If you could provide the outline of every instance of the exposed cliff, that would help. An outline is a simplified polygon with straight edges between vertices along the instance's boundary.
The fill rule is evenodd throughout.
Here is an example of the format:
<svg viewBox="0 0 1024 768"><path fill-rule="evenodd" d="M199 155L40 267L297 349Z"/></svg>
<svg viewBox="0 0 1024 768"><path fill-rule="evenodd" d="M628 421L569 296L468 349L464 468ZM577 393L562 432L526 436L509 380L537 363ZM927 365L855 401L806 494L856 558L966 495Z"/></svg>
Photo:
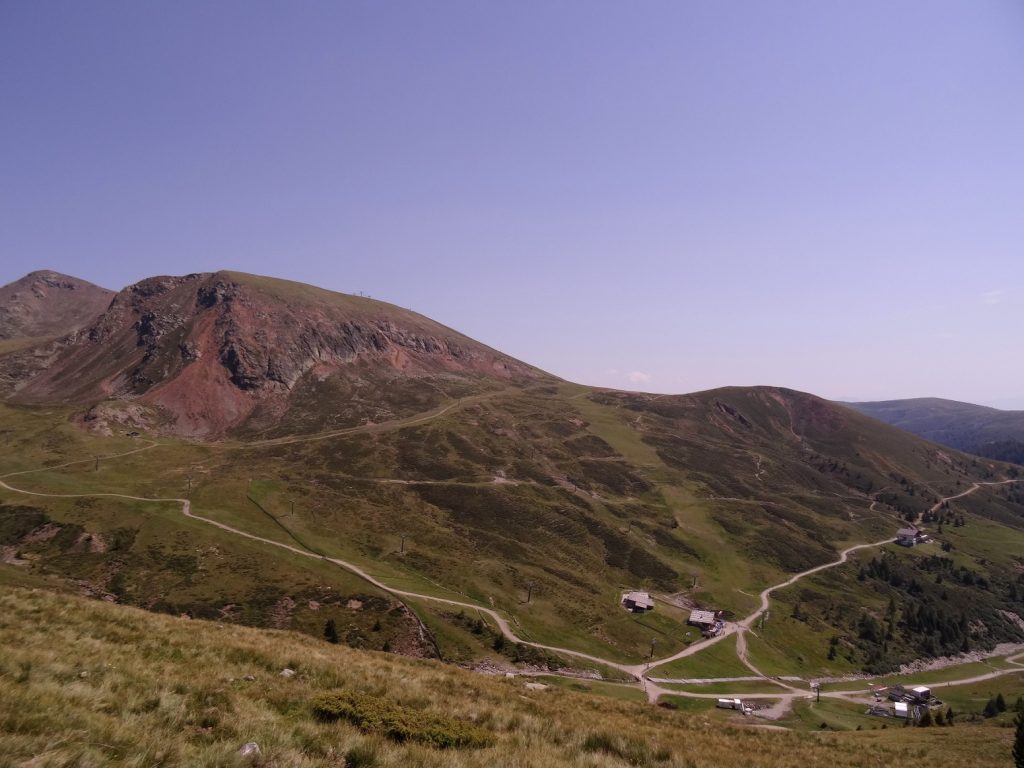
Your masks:
<svg viewBox="0 0 1024 768"><path fill-rule="evenodd" d="M229 431L254 427L270 430L283 419L311 426L389 414L386 388L401 387L403 378L429 378L441 398L481 386L548 380L548 375L408 310L370 299L340 294L296 283L227 272L148 278L117 293L107 310L46 362L45 369L20 381L13 399L25 403L79 403L89 405L108 399L137 399L164 412L168 430L191 436L219 436ZM352 409L350 401L359 388L373 387L379 396L373 409Z"/></svg>

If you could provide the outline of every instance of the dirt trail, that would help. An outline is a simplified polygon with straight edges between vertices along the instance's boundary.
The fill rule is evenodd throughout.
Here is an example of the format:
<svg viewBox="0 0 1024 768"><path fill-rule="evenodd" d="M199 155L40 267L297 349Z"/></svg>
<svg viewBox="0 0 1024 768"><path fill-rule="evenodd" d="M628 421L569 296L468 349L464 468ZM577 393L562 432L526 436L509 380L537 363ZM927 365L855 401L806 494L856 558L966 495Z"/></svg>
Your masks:
<svg viewBox="0 0 1024 768"><path fill-rule="evenodd" d="M116 498L156 503L174 503L180 505L182 513L189 518L209 524L238 536L287 550L295 554L332 563L350 572L383 591L396 596L426 600L482 612L493 619L505 637L513 642L578 658L613 668L635 677L642 671L644 665L627 665L569 649L546 645L528 641L515 634L508 621L494 610L476 604L393 588L380 581L355 564L336 558L328 557L275 540L255 535L212 519L192 513L190 500L179 498L153 498L114 493L60 494L38 492L15 488L0 479L0 487L10 491L38 497L57 498L80 498L93 497Z"/></svg>
<svg viewBox="0 0 1024 768"><path fill-rule="evenodd" d="M853 552L890 543L892 538L851 546L842 551L837 560L808 569L760 592L760 606L748 616L727 626L718 636L697 642L674 654L656 661L637 664L625 664L574 650L527 641L516 634L507 620L495 610L472 603L394 588L382 582L357 565L253 534L212 519L193 513L190 500L182 498L154 498L115 493L55 494L19 489L3 481L11 477L52 470L95 461L95 457L52 466L0 475L0 487L10 491L38 497L61 498L108 497L155 503L171 503L179 505L184 516L208 524L235 535L283 549L300 556L323 560L342 568L381 590L394 596L424 600L477 611L491 618L505 637L512 642L595 663L620 671L636 679L652 703L665 694L700 699L731 698L735 695L724 693L703 693L675 691L662 687L650 677L652 671L673 661L695 654L737 633L737 656L758 678L787 690L776 694L761 694L754 697L775 699L777 704L761 713L761 717L779 718L789 711L795 699L813 697L810 692L793 686L780 679L767 676L747 659L746 632L751 631L751 625L768 609L771 594L808 576L844 564ZM437 418L463 403L499 394L490 393L448 405L444 408L409 419L336 431L303 438L283 438L250 445L275 445L324 439L360 431L407 426ZM968 678L935 684L935 688L975 683L1024 670L1023 652L1007 658L1014 667ZM1024 481L1017 479L974 484L965 492L940 500L932 509L937 510L944 502L965 496L983 487ZM860 692L821 692L822 697L859 701ZM99 457L111 459L130 455L154 448L161 444L151 441L148 445L127 452Z"/></svg>
<svg viewBox="0 0 1024 768"><path fill-rule="evenodd" d="M929 513L933 514L939 510L946 502L958 499L972 494L983 487L1005 485L1020 482L1024 482L1024 478L1018 478L999 481L985 482L974 482L970 488L958 494L943 498L938 501L929 509ZM915 522L919 524L924 514L919 514Z"/></svg>
<svg viewBox="0 0 1024 768"><path fill-rule="evenodd" d="M437 419L458 408L512 392L513 388L507 388L502 390L466 397L423 413L400 419L339 429L311 435L299 435L246 442L230 443L226 442L210 443L210 447L243 450L326 440L342 436L365 433L387 432L421 424Z"/></svg>
<svg viewBox="0 0 1024 768"><path fill-rule="evenodd" d="M146 451L162 445L161 443L150 440L144 440L148 444L132 450L116 454L102 454L85 459L69 461L61 464L26 470L12 472L0 475L0 478L6 478L61 469L81 464L90 464L95 462L97 458L101 461L116 459Z"/></svg>
<svg viewBox="0 0 1024 768"><path fill-rule="evenodd" d="M752 666L745 660L745 640L742 636L768 607L770 595L777 590L791 585L807 576L844 564L852 552L862 549L880 546L892 542L892 537L877 542L855 545L841 552L837 560L808 569L791 577L782 583L764 589L760 594L760 606L750 615L733 624L729 624L721 634L704 642L698 642L675 654L651 664L649 670L691 655L704 649L736 632L740 633L741 637L737 639L737 650L741 660L749 667ZM765 678L766 676L755 670L759 677ZM739 649L742 641L744 650Z"/></svg>

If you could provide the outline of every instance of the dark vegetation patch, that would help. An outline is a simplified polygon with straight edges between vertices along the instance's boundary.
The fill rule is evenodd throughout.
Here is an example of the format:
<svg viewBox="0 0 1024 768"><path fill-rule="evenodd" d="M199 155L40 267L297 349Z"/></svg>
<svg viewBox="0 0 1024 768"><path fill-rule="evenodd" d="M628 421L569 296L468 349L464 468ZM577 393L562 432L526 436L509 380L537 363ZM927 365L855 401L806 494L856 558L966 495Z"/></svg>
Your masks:
<svg viewBox="0 0 1024 768"><path fill-rule="evenodd" d="M990 489L957 500L952 504L960 506L970 513L1019 530L1024 529L1024 483L994 489Z"/></svg>
<svg viewBox="0 0 1024 768"><path fill-rule="evenodd" d="M572 495L535 488L507 487L499 488L433 485L414 488L424 501L447 512L453 522L466 530L467 535L498 552L522 557L524 543L534 540L537 547L555 546L563 551L568 545L574 552L585 552L593 549L592 536L604 545L604 561L608 566L624 570L642 579L649 579L662 588L671 589L678 574L655 556L597 518L586 503Z"/></svg>
<svg viewBox="0 0 1024 768"><path fill-rule="evenodd" d="M448 430L444 436L447 442L458 458L471 464L491 470L499 467L500 463L494 456L484 451L465 436L456 431Z"/></svg>
<svg viewBox="0 0 1024 768"><path fill-rule="evenodd" d="M81 540L92 536L83 526L73 523L62 523L52 520L44 510L27 506L0 504L0 544L19 547L25 551L43 555L54 556L69 553L81 546ZM137 533L136 529L121 527L103 533L106 553L126 552L131 549Z"/></svg>
<svg viewBox="0 0 1024 768"><path fill-rule="evenodd" d="M773 505L767 505L763 508L732 509L720 506L711 509L711 517L732 537L734 542L749 559L766 561L786 572L795 573L834 560L836 556L836 551L825 543L831 531L821 526L819 522L798 512ZM809 524L809 528L802 528L792 521L803 521Z"/></svg>
<svg viewBox="0 0 1024 768"><path fill-rule="evenodd" d="M749 455L733 455L733 449L717 451L668 433L644 434L643 441L654 448L660 459L668 466L704 483L714 495L729 497L747 497L751 491L747 478L753 481L754 463Z"/></svg>
<svg viewBox="0 0 1024 768"><path fill-rule="evenodd" d="M494 629L479 616L475 617L461 611L457 613L444 613L443 617L455 625L467 630L492 649L517 664L527 664L531 666L544 668L550 671L556 671L564 667L563 662L555 655L537 647L508 641L504 635Z"/></svg>
<svg viewBox="0 0 1024 768"><path fill-rule="evenodd" d="M1018 464L1024 464L1024 442L1014 439L1008 439L988 442L978 445L972 445L968 450L979 455L996 460Z"/></svg>
<svg viewBox="0 0 1024 768"><path fill-rule="evenodd" d="M258 411L250 418L240 435L252 434L262 428L267 429L264 435L269 437L358 426L368 421L379 422L405 417L433 409L447 401L467 394L473 386L471 382L459 382L443 377L390 375L358 363L341 372L322 378L312 372L303 376L292 389L289 399L289 408L282 417L272 408Z"/></svg>
<svg viewBox="0 0 1024 768"><path fill-rule="evenodd" d="M378 734L397 742L416 742L438 749L487 747L494 742L491 733L471 723L448 716L432 713L395 702L387 698L351 691L341 691L319 695L312 703L313 715L322 722L345 721L368 733Z"/></svg>
<svg viewBox="0 0 1024 768"><path fill-rule="evenodd" d="M239 558L223 552L211 557L197 551L194 540L180 534L155 543L135 528L119 527L97 533L77 524L53 520L44 509L0 504L0 544L17 547L18 552L32 557L28 570L59 575L82 592L163 613L256 626L282 626L320 637L327 618L336 618L343 642L356 647L379 649L408 629L401 617L388 618L393 603L384 597L364 594L340 594L326 588L283 578L277 568L268 569L255 559ZM89 551L92 536L101 538L104 551ZM361 609L353 612L345 607L350 598L360 601ZM281 604L291 604L295 606L282 615ZM375 624L381 627L375 633L369 629ZM135 546L140 537L146 544Z"/></svg>
<svg viewBox="0 0 1024 768"><path fill-rule="evenodd" d="M672 752L666 748L655 748L641 738L610 734L604 731L587 734L580 748L585 752L605 755L620 760L631 766L640 766L644 767L664 764L672 760Z"/></svg>
<svg viewBox="0 0 1024 768"><path fill-rule="evenodd" d="M397 450L396 468L401 476L413 479L452 480L464 475L474 475L473 468L450 454L448 446L441 431L425 427L419 427L400 431L391 438Z"/></svg>
<svg viewBox="0 0 1024 768"><path fill-rule="evenodd" d="M989 649L1002 642L1022 642L1024 633L1000 612L1006 609L1024 613L1024 574L1000 574L955 563L951 558L940 555L915 557L884 551L861 565L856 579L873 594L885 601L883 609L864 609L864 600L844 591L836 572L818 582L829 587L822 589L800 588L791 617L813 626L831 626L837 630L829 646L829 659L841 654L871 674L884 674L914 659L953 655L979 648Z"/></svg>
<svg viewBox="0 0 1024 768"><path fill-rule="evenodd" d="M585 522L590 533L603 542L605 551L605 563L611 567L622 569L645 580L650 580L660 588L671 591L675 588L678 575L676 571L643 548L635 544L619 531L608 526L599 520L589 517Z"/></svg>
<svg viewBox="0 0 1024 768"><path fill-rule="evenodd" d="M586 528L582 521L582 515L563 502L569 500L551 496L552 492L534 488L504 486L499 488L446 485L415 485L415 491L424 501L447 512L453 522L468 528L497 533L522 540L532 535L548 538L555 537L579 543L586 536Z"/></svg>
<svg viewBox="0 0 1024 768"><path fill-rule="evenodd" d="M514 478L533 482L554 488L557 484L550 474L535 463L525 458L518 458L512 460L509 465L509 475Z"/></svg>
<svg viewBox="0 0 1024 768"><path fill-rule="evenodd" d="M644 526L644 530L651 534L658 545L670 550L677 554L692 558L698 561L702 559L700 553L687 542L681 538L678 532L657 525L653 526Z"/></svg>
<svg viewBox="0 0 1024 768"><path fill-rule="evenodd" d="M582 434L565 441L564 445L572 454L578 457L591 457L610 458L618 456L614 448L598 436L591 434Z"/></svg>
<svg viewBox="0 0 1024 768"><path fill-rule="evenodd" d="M624 462L615 461L580 459L579 465L587 482L596 484L621 496L638 496L652 489L652 485L638 475Z"/></svg>
<svg viewBox="0 0 1024 768"><path fill-rule="evenodd" d="M49 519L42 510L31 507L16 505L6 505L0 504L0 543L7 545L18 545L29 533L47 523Z"/></svg>
<svg viewBox="0 0 1024 768"><path fill-rule="evenodd" d="M592 401L600 404L621 407L635 412L648 413L670 419L678 419L692 415L695 409L693 400L686 396L653 396L641 394L618 392L594 392L589 397Z"/></svg>

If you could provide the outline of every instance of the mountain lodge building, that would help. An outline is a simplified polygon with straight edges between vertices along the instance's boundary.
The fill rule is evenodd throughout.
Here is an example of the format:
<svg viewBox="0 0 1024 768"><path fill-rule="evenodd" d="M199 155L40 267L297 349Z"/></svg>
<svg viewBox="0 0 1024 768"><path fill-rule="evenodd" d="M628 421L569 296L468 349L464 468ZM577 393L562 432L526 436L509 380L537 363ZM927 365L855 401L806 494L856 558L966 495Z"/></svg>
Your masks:
<svg viewBox="0 0 1024 768"><path fill-rule="evenodd" d="M897 531L896 539L896 543L901 546L908 547L912 547L927 540L926 534L914 526L902 528Z"/></svg>
<svg viewBox="0 0 1024 768"><path fill-rule="evenodd" d="M623 599L623 605L629 610L635 613L642 613L654 609L654 601L647 592L634 591L626 594Z"/></svg>

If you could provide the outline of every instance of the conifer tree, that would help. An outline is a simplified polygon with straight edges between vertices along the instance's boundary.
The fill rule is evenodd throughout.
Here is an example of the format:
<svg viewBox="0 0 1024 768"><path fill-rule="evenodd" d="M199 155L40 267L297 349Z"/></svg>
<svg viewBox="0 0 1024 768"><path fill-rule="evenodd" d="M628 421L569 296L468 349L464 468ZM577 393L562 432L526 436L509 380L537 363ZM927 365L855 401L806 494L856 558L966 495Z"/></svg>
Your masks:
<svg viewBox="0 0 1024 768"><path fill-rule="evenodd" d="M983 716L986 718L990 718L996 716L999 712L995 697L990 697L983 710Z"/></svg>
<svg viewBox="0 0 1024 768"><path fill-rule="evenodd" d="M324 628L324 636L327 641L333 644L339 644L339 637L334 619L328 619Z"/></svg>
<svg viewBox="0 0 1024 768"><path fill-rule="evenodd" d="M1024 768L1024 707L1018 706L1015 721L1016 730L1012 753L1015 768Z"/></svg>

